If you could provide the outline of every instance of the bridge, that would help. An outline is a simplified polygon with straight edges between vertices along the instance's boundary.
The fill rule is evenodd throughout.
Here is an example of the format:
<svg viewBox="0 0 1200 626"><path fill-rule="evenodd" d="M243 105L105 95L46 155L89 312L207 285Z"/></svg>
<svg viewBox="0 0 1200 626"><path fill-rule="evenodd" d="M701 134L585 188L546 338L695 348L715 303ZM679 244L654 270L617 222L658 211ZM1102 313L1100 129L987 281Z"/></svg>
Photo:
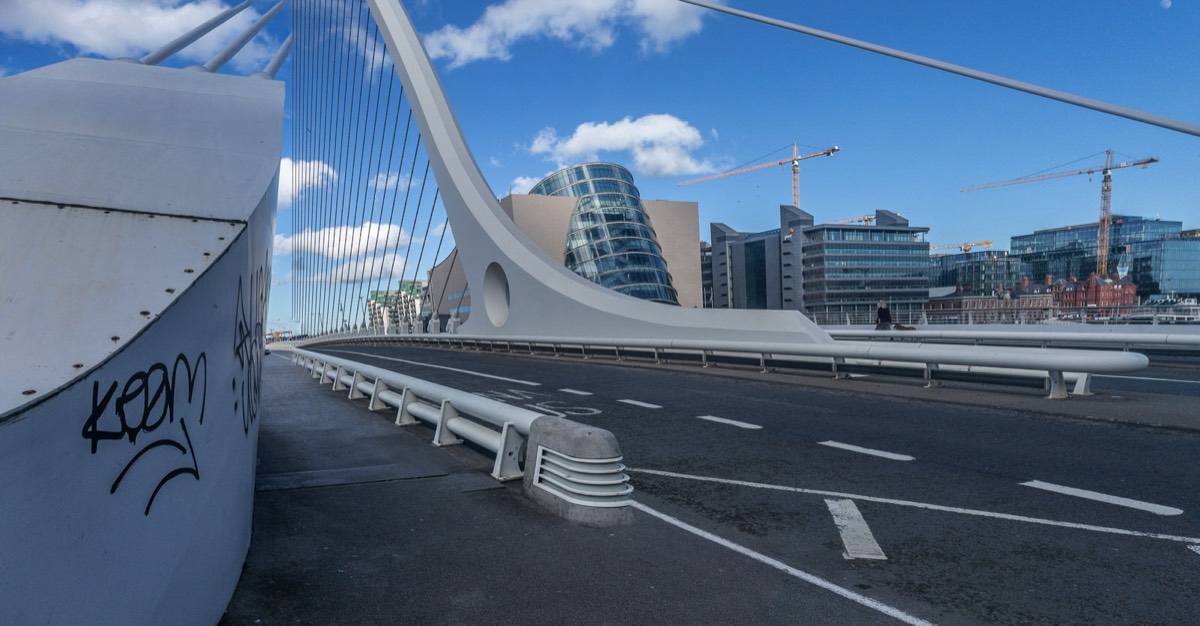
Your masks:
<svg viewBox="0 0 1200 626"><path fill-rule="evenodd" d="M1137 347L1194 346L1196 338L1155 333L1111 349L958 343L838 340L797 312L687 309L630 298L579 277L540 253L504 213L478 169L418 36L398 2L295 4L292 36L259 75L214 74L279 10L278 6L211 62L189 70L158 65L246 6L235 7L137 61L77 59L0 80L0 131L3 267L3 334L9 372L0 385L0 534L7 571L0 581L0 614L12 623L334 621L516 621L530 616L588 621L882 621L1095 620L1188 619L1200 536L1194 524L1196 423L1187 403L1198 381L1190 355L1148 359ZM448 235L474 296L474 312L451 332L384 333L359 323L371 283L439 259ZM305 341L264 345L285 87L294 102L294 181L328 180L293 206L294 310L311 332ZM51 283L93 305L82 329L75 309L40 307L38 293ZM321 249L354 250L354 263L337 267ZM287 85L272 78L290 51L295 72ZM425 242L414 258L394 254L399 240ZM349 25L353 44L328 38L331 25ZM80 175L63 177L63 162L88 163ZM316 164L343 164L334 177Z"/></svg>

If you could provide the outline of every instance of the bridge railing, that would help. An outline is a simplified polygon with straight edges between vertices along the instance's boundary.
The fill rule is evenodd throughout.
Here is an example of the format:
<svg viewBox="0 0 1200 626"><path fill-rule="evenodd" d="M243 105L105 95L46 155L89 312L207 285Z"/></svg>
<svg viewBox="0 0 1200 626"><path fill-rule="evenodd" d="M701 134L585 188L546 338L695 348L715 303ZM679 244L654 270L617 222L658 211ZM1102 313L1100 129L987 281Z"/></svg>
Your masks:
<svg viewBox="0 0 1200 626"><path fill-rule="evenodd" d="M586 356L589 350L604 349L618 357L637 351L649 353L656 361L663 355L689 353L705 367L729 354L754 359L764 371L773 359L788 358L795 362L807 359L821 362L837 377L889 367L903 375L916 365L927 386L935 386L938 379L970 377L1000 382L1007 378L1024 383L1034 375L1047 386L1051 400L1069 397L1068 382L1074 381L1076 393L1087 393L1089 374L1136 371L1145 368L1149 362L1143 354L1130 352L934 344L903 342L862 342L840 341L819 344L799 343L791 344L712 340L707 341L593 338L511 337L500 338L459 334L387 335L364 334L360 331L327 336L309 341L305 345L330 342L347 343L399 342L510 350L516 348L566 354L574 350Z"/></svg>
<svg viewBox="0 0 1200 626"><path fill-rule="evenodd" d="M524 478L527 494L565 516L585 523L602 525L618 518L622 513L605 513L594 509L616 509L629 505L632 490L615 437L610 432L557 418L375 366L304 349L292 349L292 358L322 383L331 383L334 391L348 390L348 399L368 399L370 410L396 409L394 424L404 426L424 422L434 427L433 444L440 446L455 445L468 441L495 454L491 475L500 482Z"/></svg>

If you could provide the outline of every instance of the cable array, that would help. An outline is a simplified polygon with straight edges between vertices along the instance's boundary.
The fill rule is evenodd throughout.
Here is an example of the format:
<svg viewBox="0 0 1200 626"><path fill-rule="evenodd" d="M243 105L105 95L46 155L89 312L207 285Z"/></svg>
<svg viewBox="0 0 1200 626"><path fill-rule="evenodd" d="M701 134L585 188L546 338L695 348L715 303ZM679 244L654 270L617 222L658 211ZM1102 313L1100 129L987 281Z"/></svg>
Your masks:
<svg viewBox="0 0 1200 626"><path fill-rule="evenodd" d="M392 324L408 325L431 314L426 273L435 265L443 251L449 228L436 184L400 80L365 2L358 0L296 0L291 14L296 42L290 91L292 118L291 236L276 240L277 254L291 251L292 315L305 335L378 326L386 314Z"/></svg>

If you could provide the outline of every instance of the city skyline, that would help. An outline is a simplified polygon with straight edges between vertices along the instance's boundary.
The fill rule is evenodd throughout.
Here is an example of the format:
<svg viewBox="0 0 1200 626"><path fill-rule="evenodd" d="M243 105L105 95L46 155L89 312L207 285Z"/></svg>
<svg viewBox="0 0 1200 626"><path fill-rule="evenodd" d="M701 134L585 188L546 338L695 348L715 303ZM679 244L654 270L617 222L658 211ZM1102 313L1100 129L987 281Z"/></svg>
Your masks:
<svg viewBox="0 0 1200 626"><path fill-rule="evenodd" d="M744 231L769 230L780 205L790 203L790 171L774 168L680 188L680 180L785 156L794 141L817 152L838 144L839 154L801 163L801 207L823 222L890 209L931 230L927 239L936 246L991 239L1002 250L1013 235L1095 221L1099 214L1100 176L1083 176L962 194L961 186L1020 177L1064 165L1067 169L1102 163L1105 148L1134 159L1157 156L1162 160L1143 171L1130 169L1114 173L1113 213L1178 220L1193 229L1200 219L1200 139L1008 90L677 3L616 0L581 7L510 1L482 3L407 2L406 6L429 47L471 149L497 197L528 191L528 186L559 166L598 158L631 168L645 198L699 202L701 239L712 221ZM1063 3L1013 2L998 6L935 2L901 6L883 2L799 7L786 1L738 0L730 6L1189 122L1200 106L1200 45L1192 35L1200 21L1198 4L1152 0ZM224 5L212 0L194 3L91 0L83 2L16 2L0 21L3 45L0 73L12 74L83 53L110 56L133 54L171 39L167 23L195 24L197 12L215 12ZM291 239L288 188L281 194L270 324L290 319L287 249ZM94 11L155 8L105 30L105 41L82 38L75 5ZM279 20L233 69L244 73L286 35L286 20ZM290 158L290 129L285 129L284 159ZM290 171L282 172L282 187L290 187Z"/></svg>

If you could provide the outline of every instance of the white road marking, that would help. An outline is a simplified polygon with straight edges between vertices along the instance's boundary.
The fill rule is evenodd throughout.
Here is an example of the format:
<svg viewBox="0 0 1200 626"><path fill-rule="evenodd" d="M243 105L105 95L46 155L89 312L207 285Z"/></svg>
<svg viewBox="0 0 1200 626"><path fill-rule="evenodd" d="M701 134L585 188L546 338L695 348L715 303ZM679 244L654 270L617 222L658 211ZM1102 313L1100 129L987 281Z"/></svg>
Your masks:
<svg viewBox="0 0 1200 626"><path fill-rule="evenodd" d="M845 499L826 499L825 501L833 517L834 522L838 529L846 550L845 559L863 559L886 560L887 558L877 542L853 500Z"/></svg>
<svg viewBox="0 0 1200 626"><path fill-rule="evenodd" d="M1189 549L1199 554L1200 554L1200 545L1191 545L1190 544Z"/></svg>
<svg viewBox="0 0 1200 626"><path fill-rule="evenodd" d="M1102 493L1047 483L1037 480L1020 483L1021 485L1058 493L1146 511L1160 515L1179 515L1184 512L1179 509L1116 496L1107 495Z"/></svg>
<svg viewBox="0 0 1200 626"><path fill-rule="evenodd" d="M700 419L718 423L726 424L746 429L762 429L763 426L734 420L708 415L696 416Z"/></svg>
<svg viewBox="0 0 1200 626"><path fill-rule="evenodd" d="M658 409L663 408L659 405L657 405L629 399L622 399L617 401L624 403L641 407L653 409Z"/></svg>
<svg viewBox="0 0 1200 626"><path fill-rule="evenodd" d="M908 624L921 625L931 625L931 623L873 599L857 593L816 576L792 567L782 562L698 528L649 507L634 500L631 505L637 509L672 525L797 578Z"/></svg>
<svg viewBox="0 0 1200 626"><path fill-rule="evenodd" d="M1096 374L1092 376L1099 378L1113 378L1139 380L1163 382L1169 382L1191 384L1200 384L1200 381L1176 379L1134 376L1112 375L1104 375Z"/></svg>
<svg viewBox="0 0 1200 626"><path fill-rule="evenodd" d="M833 441L824 441L817 444L841 449L899 461L913 461L914 457L910 456L871 449Z"/></svg>
<svg viewBox="0 0 1200 626"><path fill-rule="evenodd" d="M530 386L541 386L541 383L504 377L468 370L426 363L362 352L343 350L329 350L329 351L375 358L418 366L452 371L471 375L486 378Z"/></svg>
<svg viewBox="0 0 1200 626"><path fill-rule="evenodd" d="M651 469L627 468L627 472L639 473L684 479L781 491L882 503L953 513L1037 524L1112 534L1158 539L1193 544L1200 544L1200 537L1192 537L1154 533L1068 522L1001 513L879 497L751 482L731 479L690 475Z"/></svg>
<svg viewBox="0 0 1200 626"><path fill-rule="evenodd" d="M564 388L558 390L566 393L573 394L583 396L589 396L594 394L590 392Z"/></svg>

